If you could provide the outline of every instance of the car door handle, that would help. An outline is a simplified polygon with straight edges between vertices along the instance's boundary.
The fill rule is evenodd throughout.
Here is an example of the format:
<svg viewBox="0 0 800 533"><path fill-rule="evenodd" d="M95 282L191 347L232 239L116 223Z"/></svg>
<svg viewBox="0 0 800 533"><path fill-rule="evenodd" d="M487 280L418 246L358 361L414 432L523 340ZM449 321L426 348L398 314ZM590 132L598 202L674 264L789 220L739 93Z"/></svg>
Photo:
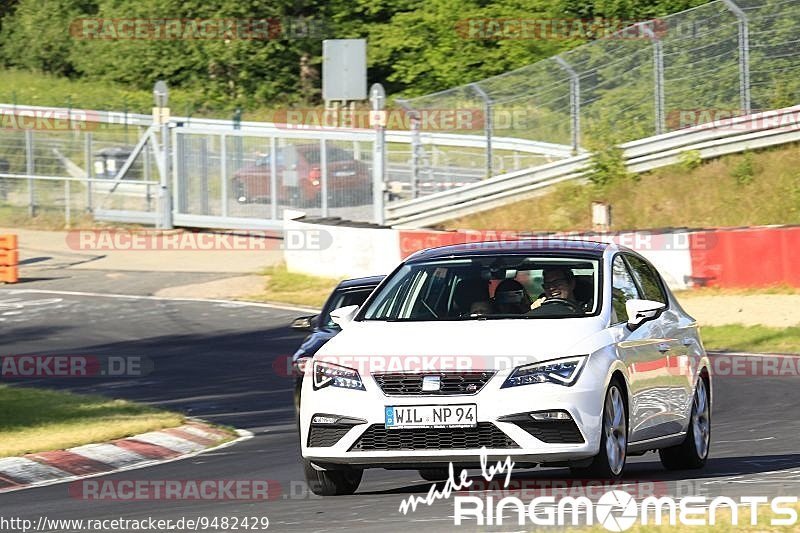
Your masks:
<svg viewBox="0 0 800 533"><path fill-rule="evenodd" d="M659 352L664 353L668 352L670 349L670 345L667 343L659 343L657 348Z"/></svg>

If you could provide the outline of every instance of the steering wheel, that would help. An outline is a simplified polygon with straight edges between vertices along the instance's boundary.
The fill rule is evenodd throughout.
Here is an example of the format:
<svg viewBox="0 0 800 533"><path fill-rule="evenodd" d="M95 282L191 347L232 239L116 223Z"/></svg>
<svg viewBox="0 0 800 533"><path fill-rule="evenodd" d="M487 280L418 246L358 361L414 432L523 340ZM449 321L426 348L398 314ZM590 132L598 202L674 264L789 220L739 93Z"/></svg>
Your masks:
<svg viewBox="0 0 800 533"><path fill-rule="evenodd" d="M561 298L547 298L540 306L540 307L556 305L560 305L569 308L569 310L576 314L581 313L580 307L574 302L570 300Z"/></svg>

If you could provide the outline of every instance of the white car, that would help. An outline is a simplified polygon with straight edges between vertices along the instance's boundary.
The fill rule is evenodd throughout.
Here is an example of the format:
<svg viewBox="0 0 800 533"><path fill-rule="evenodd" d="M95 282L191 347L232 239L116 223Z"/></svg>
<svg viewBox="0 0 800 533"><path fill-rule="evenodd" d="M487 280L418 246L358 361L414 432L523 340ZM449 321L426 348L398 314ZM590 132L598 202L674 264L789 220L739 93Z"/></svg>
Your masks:
<svg viewBox="0 0 800 533"><path fill-rule="evenodd" d="M317 495L351 494L358 488L364 468L417 469L426 480L446 479L449 462L460 468L478 464L483 453L490 462L511 456L517 467L568 466L580 477L618 478L622 474L627 457L658 449L662 464L669 469L702 468L710 446L711 396L710 363L699 336L697 322L683 310L654 267L639 254L615 244L568 240L529 240L455 245L421 251L411 256L381 283L361 307L345 307L331 314L344 330L322 348L304 374L300 418L302 455L308 484Z"/></svg>

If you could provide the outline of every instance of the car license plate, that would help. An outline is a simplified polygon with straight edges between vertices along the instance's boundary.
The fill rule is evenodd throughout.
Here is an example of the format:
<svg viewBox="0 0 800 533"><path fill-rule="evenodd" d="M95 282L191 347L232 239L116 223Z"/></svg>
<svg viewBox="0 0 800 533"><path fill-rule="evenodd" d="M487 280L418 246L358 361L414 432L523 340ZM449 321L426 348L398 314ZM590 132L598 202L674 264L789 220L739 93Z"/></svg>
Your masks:
<svg viewBox="0 0 800 533"><path fill-rule="evenodd" d="M476 404L461 404L457 405L428 405L406 406L385 406L385 425L386 429L417 428L459 427L464 428L477 426L477 412Z"/></svg>
<svg viewBox="0 0 800 533"><path fill-rule="evenodd" d="M339 177L353 176L357 173L354 171L336 171L335 173L334 171L334 176Z"/></svg>

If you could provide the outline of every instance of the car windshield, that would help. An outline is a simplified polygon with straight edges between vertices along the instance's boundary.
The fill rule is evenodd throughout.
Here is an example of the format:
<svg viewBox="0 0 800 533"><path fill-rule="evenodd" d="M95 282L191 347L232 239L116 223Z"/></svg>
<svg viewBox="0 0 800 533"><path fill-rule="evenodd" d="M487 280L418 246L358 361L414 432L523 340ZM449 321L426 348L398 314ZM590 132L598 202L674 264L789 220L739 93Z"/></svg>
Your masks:
<svg viewBox="0 0 800 533"><path fill-rule="evenodd" d="M337 147L332 147L330 146L326 148L326 161L330 162L339 161L352 161L354 157L353 153ZM320 164L320 148L315 146L313 147L303 147L302 149L298 149L310 164Z"/></svg>
<svg viewBox="0 0 800 533"><path fill-rule="evenodd" d="M598 308L599 281L598 260L575 257L548 257L510 255L506 256L483 256L459 259L448 259L409 263L402 266L373 298L363 313L362 320L394 321L434 321L526 318L560 318L590 316L596 313Z"/></svg>

